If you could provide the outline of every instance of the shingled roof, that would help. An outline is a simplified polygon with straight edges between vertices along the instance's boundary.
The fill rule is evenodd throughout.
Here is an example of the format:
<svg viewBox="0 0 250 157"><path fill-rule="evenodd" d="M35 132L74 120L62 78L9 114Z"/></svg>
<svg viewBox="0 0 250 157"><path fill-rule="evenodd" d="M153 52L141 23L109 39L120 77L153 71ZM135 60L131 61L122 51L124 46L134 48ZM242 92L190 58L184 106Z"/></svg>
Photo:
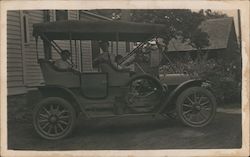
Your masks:
<svg viewBox="0 0 250 157"><path fill-rule="evenodd" d="M222 49L227 48L228 44L228 41L232 28L235 34L235 30L232 17L227 17L229 18L208 19L210 20L203 21L200 26L200 27L202 31L207 33L209 37L209 46L202 49L208 50L215 49ZM172 39L169 44L168 46L168 50L169 52L174 51L188 51L197 50L187 43L184 43L180 40L176 39Z"/></svg>

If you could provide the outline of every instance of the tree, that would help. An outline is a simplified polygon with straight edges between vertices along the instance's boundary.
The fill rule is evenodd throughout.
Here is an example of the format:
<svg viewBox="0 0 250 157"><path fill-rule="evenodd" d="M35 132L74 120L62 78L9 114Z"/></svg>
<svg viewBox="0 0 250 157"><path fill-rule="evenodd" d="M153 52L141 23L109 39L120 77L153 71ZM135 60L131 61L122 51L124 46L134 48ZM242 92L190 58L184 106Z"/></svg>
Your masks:
<svg viewBox="0 0 250 157"><path fill-rule="evenodd" d="M134 22L162 24L166 25L167 32L168 33L164 34L165 44L168 45L169 41L173 38L181 38L183 42L189 42L190 45L198 49L201 49L209 45L208 37L207 33L201 31L198 27L203 20L209 19L213 18L226 17L226 15L219 12L215 12L209 9L205 10L195 11L188 9L143 9L122 10L120 9L100 9L98 10L92 10L92 12L108 17L115 20L124 20L123 16L127 16L129 11L130 18L129 19ZM128 19L127 17L124 19Z"/></svg>
<svg viewBox="0 0 250 157"><path fill-rule="evenodd" d="M167 31L168 32L165 36L165 42L167 46L169 42L172 38L181 38L183 42L187 42L192 46L198 49L201 49L209 45L209 42L207 33L203 32L199 28L199 26L203 20L222 17L226 17L226 15L218 12L214 12L210 10L202 10L198 11L198 12L187 9L160 9L156 10L131 10L131 20L135 22L153 23L164 24L166 25Z"/></svg>

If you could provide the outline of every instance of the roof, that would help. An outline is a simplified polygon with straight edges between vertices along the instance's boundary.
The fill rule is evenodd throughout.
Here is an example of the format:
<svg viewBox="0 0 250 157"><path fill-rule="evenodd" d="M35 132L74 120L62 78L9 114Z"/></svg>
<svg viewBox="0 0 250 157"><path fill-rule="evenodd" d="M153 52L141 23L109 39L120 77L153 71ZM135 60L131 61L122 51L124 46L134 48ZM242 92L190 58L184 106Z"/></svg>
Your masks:
<svg viewBox="0 0 250 157"><path fill-rule="evenodd" d="M204 48L202 48L206 50L217 49L222 49L227 48L228 44L228 40L230 35L231 30L234 29L233 26L233 18L231 17L227 17L229 18L224 18L212 19L204 21L201 23L200 27L202 31L207 33L209 38L208 37L209 42L209 46ZM169 43L168 47L168 51L170 52L173 51L187 51L196 50L195 48L190 45L186 42L182 43L182 41L177 39L172 39Z"/></svg>
<svg viewBox="0 0 250 157"><path fill-rule="evenodd" d="M65 40L69 39L69 33L71 33L71 39L89 40L116 40L116 34L119 33L119 40L124 41L144 41L149 38L155 35L163 34L166 30L165 25L159 24L149 24L130 22L119 21L93 20L89 20L85 21L81 20L69 20L67 21L60 21L43 23L35 24L33 26L33 34L38 35L45 34L49 39L60 40Z"/></svg>

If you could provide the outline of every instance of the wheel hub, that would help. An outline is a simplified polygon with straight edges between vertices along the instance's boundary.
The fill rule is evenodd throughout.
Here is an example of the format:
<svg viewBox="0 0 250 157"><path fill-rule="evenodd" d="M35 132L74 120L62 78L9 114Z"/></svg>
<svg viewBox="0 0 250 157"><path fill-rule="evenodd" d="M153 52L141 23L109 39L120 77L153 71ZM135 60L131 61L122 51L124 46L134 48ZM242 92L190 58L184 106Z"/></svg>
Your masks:
<svg viewBox="0 0 250 157"><path fill-rule="evenodd" d="M195 108L198 112L199 111L201 110L201 106L199 104L195 104Z"/></svg>
<svg viewBox="0 0 250 157"><path fill-rule="evenodd" d="M53 115L49 118L49 121L52 123L56 123L58 119L57 116Z"/></svg>

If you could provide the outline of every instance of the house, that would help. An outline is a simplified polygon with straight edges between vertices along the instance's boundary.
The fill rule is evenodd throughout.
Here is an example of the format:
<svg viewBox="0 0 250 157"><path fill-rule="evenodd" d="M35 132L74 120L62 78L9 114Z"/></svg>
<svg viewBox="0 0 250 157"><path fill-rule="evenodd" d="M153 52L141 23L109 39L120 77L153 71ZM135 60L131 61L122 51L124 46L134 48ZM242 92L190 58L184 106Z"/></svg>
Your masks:
<svg viewBox="0 0 250 157"><path fill-rule="evenodd" d="M239 58L240 54L238 50L238 46L234 22L232 17L228 17L226 18L210 19L202 22L200 26L200 28L202 31L207 33L209 42L209 46L205 47L200 50L196 49L190 45L186 42L183 43L182 41L177 39L173 39L169 42L168 49L168 54L169 56L180 55L184 55L183 53L187 54L188 53L195 58L197 54L197 52L200 52L207 53L209 58L220 58L224 60L228 60L233 59L236 57Z"/></svg>
<svg viewBox="0 0 250 157"><path fill-rule="evenodd" d="M43 78L41 72L40 67L37 62L37 58L36 45L35 39L32 35L33 28L33 24L37 23L41 23L50 21L69 20L113 20L106 17L92 13L88 11L78 10L12 10L7 12L7 81L8 95L14 95L27 93L28 91L33 89L37 86L41 86L43 82ZM74 45L72 52L72 60L77 67L81 71L93 71L92 62L93 57L92 54L93 50L99 49L98 45L96 45L96 41L80 41L82 42L73 43ZM127 51L128 47L126 42L119 42L118 47L119 52L124 55ZM41 40L39 40L38 45L38 58L44 57L43 50L43 44ZM65 49L70 49L69 41L56 41L58 45ZM111 43L111 52L114 52L116 49L116 45ZM59 57L55 52L53 56L51 57L55 59ZM83 52L82 63L80 57L80 51ZM80 43L82 49L80 50Z"/></svg>
<svg viewBox="0 0 250 157"><path fill-rule="evenodd" d="M12 10L7 12L7 79L8 95L13 95L25 93L37 86L42 85L43 79L40 68L37 62L36 49L36 45L34 37L32 35L33 24L51 21L66 20L112 20L112 19L99 15L89 11L77 10ZM209 52L210 57L220 57L224 59L228 59L240 54L236 52L237 47L237 43L233 20L232 18L222 18L220 19L215 19L204 21L201 25L201 29L208 33L210 45L201 51ZM93 71L92 61L96 54L92 52L98 52L99 48L97 41L81 41L73 44L75 45L72 50L72 60L80 71ZM186 43L174 39L169 42L168 51L168 55L182 55L182 53L196 53L198 51ZM132 49L134 43L123 42L119 42L117 48L115 43L111 42L110 52L115 54L117 49L121 55L124 55ZM55 41L64 49L69 49L69 41ZM39 57L43 57L43 45L41 40L38 41L38 51ZM83 51L82 62L81 61L79 51ZM60 56L55 54L51 57L55 59ZM126 18L121 20L127 20Z"/></svg>

